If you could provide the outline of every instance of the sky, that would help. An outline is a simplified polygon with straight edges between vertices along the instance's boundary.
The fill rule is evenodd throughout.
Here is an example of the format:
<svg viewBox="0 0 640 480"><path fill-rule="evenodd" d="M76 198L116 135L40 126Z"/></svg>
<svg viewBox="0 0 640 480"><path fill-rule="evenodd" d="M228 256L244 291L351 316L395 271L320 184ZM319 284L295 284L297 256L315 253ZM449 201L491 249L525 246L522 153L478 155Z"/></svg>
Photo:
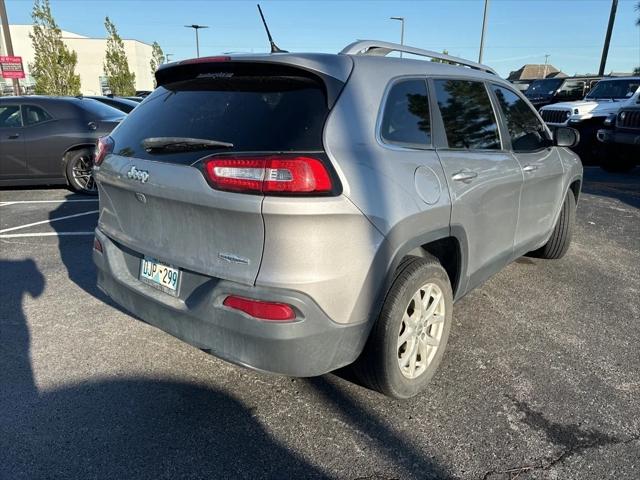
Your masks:
<svg viewBox="0 0 640 480"><path fill-rule="evenodd" d="M358 1L338 0L260 0L274 39L280 48L291 51L337 52L356 39L371 39L400 42L400 22L388 19L392 16L405 17L405 44L437 51L447 50L450 54L477 61L481 31L484 0ZM256 1L129 0L50 0L54 16L61 29L91 37L105 37L104 18L107 14L116 25L121 36L149 43L157 40L172 60L195 57L195 33L183 25L197 23L211 28L200 31L200 51L202 56L231 52L266 52L269 45L256 8ZM611 4L611 0L490 0L483 63L494 67L502 77L526 63L544 63L546 54L550 55L549 63L569 74L597 72L599 65ZM635 24L640 12L634 9L639 0L620 0L606 71L629 72L640 65L640 28ZM5 0L11 24L31 24L32 0Z"/></svg>

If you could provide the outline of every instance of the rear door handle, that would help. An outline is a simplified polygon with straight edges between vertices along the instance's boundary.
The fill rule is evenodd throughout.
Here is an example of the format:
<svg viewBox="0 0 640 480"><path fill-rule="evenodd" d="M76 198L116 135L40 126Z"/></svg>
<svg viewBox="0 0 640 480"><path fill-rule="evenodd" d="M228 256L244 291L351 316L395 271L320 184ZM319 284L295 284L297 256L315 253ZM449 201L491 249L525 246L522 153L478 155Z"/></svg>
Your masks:
<svg viewBox="0 0 640 480"><path fill-rule="evenodd" d="M478 176L479 175L475 172L469 171L462 171L453 175L452 178L454 181L469 182Z"/></svg>
<svg viewBox="0 0 640 480"><path fill-rule="evenodd" d="M7 137L10 139L15 139L19 138L20 134L18 133L14 133L16 134L11 134Z"/></svg>
<svg viewBox="0 0 640 480"><path fill-rule="evenodd" d="M526 165L523 169L524 172L532 172L538 169L538 166L536 165Z"/></svg>

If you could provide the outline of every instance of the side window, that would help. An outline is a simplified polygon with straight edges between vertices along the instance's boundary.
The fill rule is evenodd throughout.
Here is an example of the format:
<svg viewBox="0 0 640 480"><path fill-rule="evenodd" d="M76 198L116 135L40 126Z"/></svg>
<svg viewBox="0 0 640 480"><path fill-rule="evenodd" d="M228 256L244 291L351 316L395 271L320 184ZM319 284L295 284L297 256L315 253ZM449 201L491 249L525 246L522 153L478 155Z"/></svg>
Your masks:
<svg viewBox="0 0 640 480"><path fill-rule="evenodd" d="M385 143L411 147L424 147L431 144L430 116L426 80L410 79L397 82L392 86L387 97L381 124L380 136Z"/></svg>
<svg viewBox="0 0 640 480"><path fill-rule="evenodd" d="M497 99L506 121L508 130L511 138L512 148L515 152L528 152L540 150L549 146L546 130L543 125L526 102L513 92L503 87L492 85L492 88L496 95Z"/></svg>
<svg viewBox="0 0 640 480"><path fill-rule="evenodd" d="M51 115L49 115L46 111L39 107L31 105L23 106L24 110L24 121L25 125L34 125L52 119Z"/></svg>
<svg viewBox="0 0 640 480"><path fill-rule="evenodd" d="M488 93L483 83L474 81L458 80L434 80L435 92L446 132L449 148L464 149L497 150L501 149L497 124Z"/></svg>
<svg viewBox="0 0 640 480"><path fill-rule="evenodd" d="M20 112L20 107L16 105L10 105L4 106L0 106L0 128L13 128L22 126L22 120Z"/></svg>
<svg viewBox="0 0 640 480"><path fill-rule="evenodd" d="M585 91L585 81L569 80L564 82L558 93L558 98L571 98L569 99L578 98L583 98Z"/></svg>

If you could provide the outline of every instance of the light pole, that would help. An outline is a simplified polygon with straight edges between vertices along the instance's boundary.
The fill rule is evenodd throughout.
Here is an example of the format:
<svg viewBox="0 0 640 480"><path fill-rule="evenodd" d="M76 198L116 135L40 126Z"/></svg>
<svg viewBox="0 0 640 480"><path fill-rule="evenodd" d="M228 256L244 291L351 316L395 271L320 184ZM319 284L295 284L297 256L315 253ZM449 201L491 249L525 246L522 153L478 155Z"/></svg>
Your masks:
<svg viewBox="0 0 640 480"><path fill-rule="evenodd" d="M547 72L548 60L550 56L549 54L545 54L545 58L544 71L543 78L546 78L547 74Z"/></svg>
<svg viewBox="0 0 640 480"><path fill-rule="evenodd" d="M165 55L164 53L165 61L164 63L170 63L170 57L175 55L172 53L166 53Z"/></svg>
<svg viewBox="0 0 640 480"><path fill-rule="evenodd" d="M194 24L190 25L185 25L186 28L191 28L195 30L196 44L197 53L197 57L200 57L199 50L199 35L198 33L199 29L204 29L210 27L203 25Z"/></svg>
<svg viewBox="0 0 640 480"><path fill-rule="evenodd" d="M6 55L10 56L14 56L14 54L8 20L5 3L4 0L0 0L0 18L3 30L4 40L6 51ZM14 91L14 95L18 96L21 93L20 90L19 80L16 78L12 79Z"/></svg>
<svg viewBox="0 0 640 480"><path fill-rule="evenodd" d="M403 17L390 17L390 19L400 21L401 23L401 35L400 44L404 46L404 36L405 18ZM400 58L402 58L402 50L400 53Z"/></svg>
<svg viewBox="0 0 640 480"><path fill-rule="evenodd" d="M484 42L486 30L487 19L489 6L489 0L485 0L483 20L481 37L478 63L482 63L484 44Z"/></svg>

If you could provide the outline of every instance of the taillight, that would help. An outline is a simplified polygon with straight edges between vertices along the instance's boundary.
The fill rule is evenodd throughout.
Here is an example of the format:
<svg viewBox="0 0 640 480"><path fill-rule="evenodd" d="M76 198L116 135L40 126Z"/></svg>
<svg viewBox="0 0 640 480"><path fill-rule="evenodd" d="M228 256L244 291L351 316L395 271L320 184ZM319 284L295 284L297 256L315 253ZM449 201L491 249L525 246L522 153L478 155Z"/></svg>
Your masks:
<svg viewBox="0 0 640 480"><path fill-rule="evenodd" d="M98 166L102 163L107 154L112 152L114 145L113 139L109 136L102 136L97 141L94 159L94 165Z"/></svg>
<svg viewBox="0 0 640 480"><path fill-rule="evenodd" d="M304 156L281 156L247 157L227 157L213 158L204 162L204 170L208 180L212 187L221 190L251 193L278 194L307 194L332 192L333 187L331 177L327 169L320 159Z"/></svg>
<svg viewBox="0 0 640 480"><path fill-rule="evenodd" d="M294 320L296 316L291 306L281 303L268 302L231 295L225 298L223 305L243 312L251 316L262 320L273 321L289 321Z"/></svg>
<svg viewBox="0 0 640 480"><path fill-rule="evenodd" d="M194 58L183 60L179 62L180 65L191 64L214 63L227 62L231 60L231 56L210 56L208 57L202 57Z"/></svg>

